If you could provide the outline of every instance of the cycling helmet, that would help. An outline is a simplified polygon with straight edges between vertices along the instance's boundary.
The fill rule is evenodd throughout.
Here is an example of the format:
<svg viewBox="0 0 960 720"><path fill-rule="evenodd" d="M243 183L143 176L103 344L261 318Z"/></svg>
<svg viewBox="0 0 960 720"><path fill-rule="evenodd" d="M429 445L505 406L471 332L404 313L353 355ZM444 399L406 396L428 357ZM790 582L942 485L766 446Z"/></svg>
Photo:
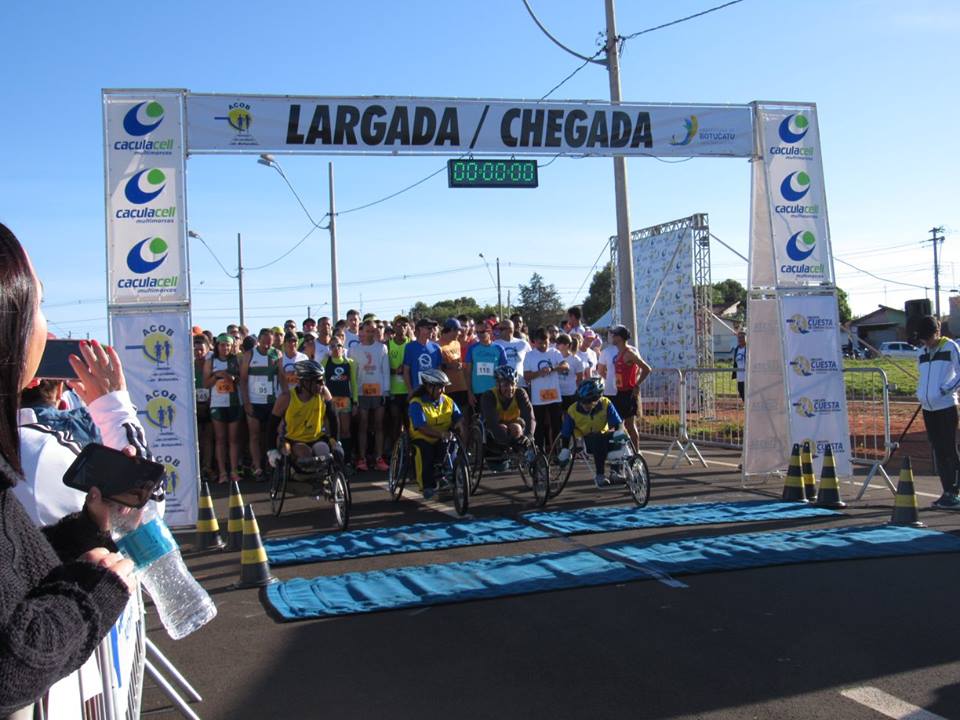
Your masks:
<svg viewBox="0 0 960 720"><path fill-rule="evenodd" d="M314 360L307 359L296 363L294 367L297 377L301 379L323 379L324 373L322 366Z"/></svg>
<svg viewBox="0 0 960 720"><path fill-rule="evenodd" d="M508 382L512 384L517 384L518 375L514 367L510 365L503 365L496 368L494 372L494 376L497 382Z"/></svg>
<svg viewBox="0 0 960 720"><path fill-rule="evenodd" d="M576 396L579 401L592 401L597 400L603 395L604 383L602 378L589 378L582 381L577 390Z"/></svg>
<svg viewBox="0 0 960 720"><path fill-rule="evenodd" d="M419 375L421 384L426 385L434 385L445 386L450 384L450 381L447 375L441 370L430 368L431 369L422 370Z"/></svg>

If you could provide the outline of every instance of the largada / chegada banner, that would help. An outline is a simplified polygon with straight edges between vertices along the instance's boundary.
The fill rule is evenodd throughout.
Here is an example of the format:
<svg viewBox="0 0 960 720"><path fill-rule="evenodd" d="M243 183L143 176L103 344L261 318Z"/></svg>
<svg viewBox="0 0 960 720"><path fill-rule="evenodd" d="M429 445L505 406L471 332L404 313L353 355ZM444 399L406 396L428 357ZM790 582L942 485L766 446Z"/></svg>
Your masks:
<svg viewBox="0 0 960 720"><path fill-rule="evenodd" d="M838 326L836 298L834 292L820 295L784 296L781 301L790 423L790 435L792 442L801 444L809 439L814 452L814 459L819 473L825 446L830 445L835 461L837 474L844 477L851 474L848 420Z"/></svg>
<svg viewBox="0 0 960 720"><path fill-rule="evenodd" d="M439 98L359 97L234 96L190 93L187 98L188 152L210 153L293 152L300 154L463 154L637 156L750 156L753 148L753 119L750 107L729 105L615 104L594 102L549 102Z"/></svg>
<svg viewBox="0 0 960 720"><path fill-rule="evenodd" d="M108 303L112 343L121 357L130 394L146 432L151 451L167 468L166 522L172 526L187 526L196 523L199 476L194 396L194 365L192 352L184 190L185 154L182 92L103 92L106 173L105 178Z"/></svg>

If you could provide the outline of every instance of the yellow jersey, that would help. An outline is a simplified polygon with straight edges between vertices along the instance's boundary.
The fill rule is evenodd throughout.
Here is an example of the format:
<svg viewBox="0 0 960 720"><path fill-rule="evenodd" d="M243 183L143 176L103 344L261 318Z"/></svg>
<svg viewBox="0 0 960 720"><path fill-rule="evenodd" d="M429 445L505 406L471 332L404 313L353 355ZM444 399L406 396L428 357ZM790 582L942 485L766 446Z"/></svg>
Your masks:
<svg viewBox="0 0 960 720"><path fill-rule="evenodd" d="M574 422L574 434L579 437L595 433L605 433L610 431L608 423L608 408L610 404L609 398L603 395L590 414L580 411L576 402L570 405L566 412Z"/></svg>
<svg viewBox="0 0 960 720"><path fill-rule="evenodd" d="M308 401L301 401L296 389L290 391L290 402L284 416L286 428L286 439L309 444L315 442L323 437L323 426L325 410L325 403L320 394L316 394Z"/></svg>
<svg viewBox="0 0 960 720"><path fill-rule="evenodd" d="M423 397L415 397L410 400L408 413L410 417L409 429L411 438L423 440L431 443L436 442L437 438L431 437L417 430L414 426L413 418L425 419L427 425L441 432L447 432L455 420L455 404L450 396L442 394L436 404L429 402L423 402Z"/></svg>

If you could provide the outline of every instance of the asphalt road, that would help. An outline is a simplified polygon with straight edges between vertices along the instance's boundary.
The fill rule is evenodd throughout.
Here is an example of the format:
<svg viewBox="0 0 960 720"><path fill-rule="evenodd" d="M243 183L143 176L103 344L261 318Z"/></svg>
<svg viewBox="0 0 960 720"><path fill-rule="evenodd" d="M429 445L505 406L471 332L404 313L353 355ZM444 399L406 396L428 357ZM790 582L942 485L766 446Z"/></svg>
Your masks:
<svg viewBox="0 0 960 720"><path fill-rule="evenodd" d="M266 615L258 590L230 590L239 573L239 553L191 553L192 533L179 535L191 569L217 601L219 616L205 628L181 641L170 641L148 607L149 635L205 698L192 707L203 718L591 718L836 718L925 717L908 714L912 705L944 718L960 718L960 647L957 640L958 554L819 563L685 576L681 588L652 580L416 609L280 624ZM857 488L845 483L840 490L851 506L837 519L653 529L333 562L273 569L280 579L569 548L571 542L589 546L625 539L667 539L779 529L878 524L888 520L894 498L876 479L861 501L851 501ZM658 445L647 446L654 481L651 505L780 497L772 483L741 490L734 453L711 450L709 469L656 467ZM452 519L449 503L391 502L378 472L355 477L352 528ZM290 500L279 518L271 517L265 486L249 483L241 489L253 505L264 538L334 531L332 507L309 497ZM513 515L532 508L532 497L513 475L486 480L471 506L472 516ZM581 469L550 509L631 502L624 489L597 491ZM922 520L935 529L960 533L960 515L926 508L938 493L935 478L917 477ZM144 695L144 716L160 718L180 717L148 679ZM226 487L215 487L213 493L222 528L226 526Z"/></svg>

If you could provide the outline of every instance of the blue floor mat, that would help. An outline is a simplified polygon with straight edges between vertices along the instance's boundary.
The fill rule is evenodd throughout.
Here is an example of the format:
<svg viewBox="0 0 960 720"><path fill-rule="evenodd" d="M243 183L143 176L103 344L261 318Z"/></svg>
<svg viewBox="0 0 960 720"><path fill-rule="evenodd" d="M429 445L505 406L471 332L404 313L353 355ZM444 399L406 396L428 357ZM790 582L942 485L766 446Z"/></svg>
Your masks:
<svg viewBox="0 0 960 720"><path fill-rule="evenodd" d="M271 565L284 565L442 549L448 548L548 538L553 534L510 519L496 518L483 520L411 524L397 527L364 529L331 534L316 535L304 538L271 539L263 542Z"/></svg>
<svg viewBox="0 0 960 720"><path fill-rule="evenodd" d="M300 578L267 586L266 598L283 620L294 620L422 606L621 582L640 578L643 574L621 563L603 558L588 550L553 553L540 553L453 563L401 568L317 578L310 580Z"/></svg>
<svg viewBox="0 0 960 720"><path fill-rule="evenodd" d="M596 507L568 511L543 511L524 513L521 518L563 535L583 534L642 528L746 522L840 515L835 511L794 502L762 501L744 501L740 502L648 506L644 508L633 506Z"/></svg>
<svg viewBox="0 0 960 720"><path fill-rule="evenodd" d="M667 575L690 574L810 562L870 558L960 551L960 538L937 531L894 526L875 526L755 533L699 538L652 544L625 543L603 547L607 554Z"/></svg>
<svg viewBox="0 0 960 720"><path fill-rule="evenodd" d="M903 527L879 526L741 534L652 544L624 543L602 547L603 557L588 550L529 554L464 562L400 568L309 579L298 578L266 587L266 601L283 620L296 620L431 605L629 581L674 574L688 574L808 562L960 551L960 538L936 531Z"/></svg>

